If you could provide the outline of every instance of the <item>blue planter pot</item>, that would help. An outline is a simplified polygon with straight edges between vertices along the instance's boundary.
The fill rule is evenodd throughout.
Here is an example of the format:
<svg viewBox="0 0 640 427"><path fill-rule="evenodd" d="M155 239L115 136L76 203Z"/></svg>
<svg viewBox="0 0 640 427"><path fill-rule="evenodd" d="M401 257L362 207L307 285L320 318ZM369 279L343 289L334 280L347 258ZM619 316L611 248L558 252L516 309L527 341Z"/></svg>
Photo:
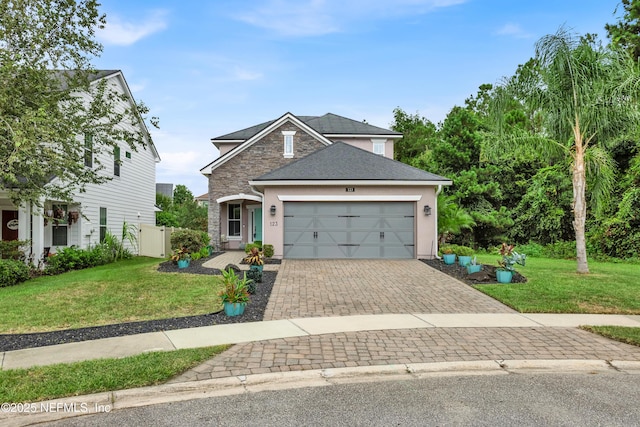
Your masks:
<svg viewBox="0 0 640 427"><path fill-rule="evenodd" d="M231 317L234 316L238 316L243 314L247 303L245 302L234 303L228 302L224 302L224 310L226 315Z"/></svg>
<svg viewBox="0 0 640 427"><path fill-rule="evenodd" d="M498 283L511 283L513 273L512 271L504 270L496 270L496 276Z"/></svg>
<svg viewBox="0 0 640 427"><path fill-rule="evenodd" d="M460 256L458 257L459 265L464 267L470 264L472 260L472 257L470 256Z"/></svg>
<svg viewBox="0 0 640 427"><path fill-rule="evenodd" d="M482 268L482 265L478 264L477 265L473 265L469 264L467 267L468 274L472 274L478 272L480 272Z"/></svg>
<svg viewBox="0 0 640 427"><path fill-rule="evenodd" d="M456 255L457 254L443 254L443 260L445 264L450 265L455 263Z"/></svg>
<svg viewBox="0 0 640 427"><path fill-rule="evenodd" d="M250 270L254 270L262 272L263 270L263 265L250 265Z"/></svg>
<svg viewBox="0 0 640 427"><path fill-rule="evenodd" d="M190 260L185 259L183 260L178 260L177 262L178 268L183 269L181 268L186 268L189 266L189 262Z"/></svg>

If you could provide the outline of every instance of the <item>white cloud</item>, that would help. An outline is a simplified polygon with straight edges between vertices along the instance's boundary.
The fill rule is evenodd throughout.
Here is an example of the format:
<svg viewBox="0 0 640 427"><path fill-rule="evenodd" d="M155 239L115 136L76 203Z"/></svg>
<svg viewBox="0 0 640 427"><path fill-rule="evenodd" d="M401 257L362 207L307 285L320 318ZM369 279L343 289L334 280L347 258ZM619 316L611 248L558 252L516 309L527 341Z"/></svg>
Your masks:
<svg viewBox="0 0 640 427"><path fill-rule="evenodd" d="M507 36L511 36L517 38L528 38L532 37L532 34L528 33L522 29L520 25L511 23L507 23L502 27L495 32L496 35Z"/></svg>
<svg viewBox="0 0 640 427"><path fill-rule="evenodd" d="M167 26L166 18L167 12L157 10L150 13L150 15L142 22L133 23L122 19L118 15L113 15L108 19L104 29L97 31L97 36L104 44L128 46L149 35L164 30Z"/></svg>
<svg viewBox="0 0 640 427"><path fill-rule="evenodd" d="M355 22L372 18L385 19L391 16L401 16L427 13L438 8L448 7L464 3L469 0L400 0L393 2L386 0L266 0L262 6L254 10L236 14L236 19L255 26L263 28L284 36L316 36L345 31Z"/></svg>

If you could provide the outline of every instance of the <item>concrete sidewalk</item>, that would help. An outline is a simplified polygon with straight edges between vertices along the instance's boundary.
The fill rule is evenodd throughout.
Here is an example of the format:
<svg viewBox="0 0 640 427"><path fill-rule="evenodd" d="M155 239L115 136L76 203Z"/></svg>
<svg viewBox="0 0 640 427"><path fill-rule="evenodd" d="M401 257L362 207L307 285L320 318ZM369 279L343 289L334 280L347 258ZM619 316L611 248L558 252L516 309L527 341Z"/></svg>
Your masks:
<svg viewBox="0 0 640 427"><path fill-rule="evenodd" d="M304 318L220 325L142 334L12 351L0 353L0 369L14 369L103 358L123 357L147 352L219 345L258 342L297 337L328 336L338 334L377 331L390 331L440 329L449 333L453 329L481 329L494 328L501 331L515 328L539 330L543 328L575 328L581 325L610 325L640 327L640 316L626 315L485 313L455 313L449 314L437 313L433 314L394 314ZM630 360L640 360L640 348L630 346Z"/></svg>

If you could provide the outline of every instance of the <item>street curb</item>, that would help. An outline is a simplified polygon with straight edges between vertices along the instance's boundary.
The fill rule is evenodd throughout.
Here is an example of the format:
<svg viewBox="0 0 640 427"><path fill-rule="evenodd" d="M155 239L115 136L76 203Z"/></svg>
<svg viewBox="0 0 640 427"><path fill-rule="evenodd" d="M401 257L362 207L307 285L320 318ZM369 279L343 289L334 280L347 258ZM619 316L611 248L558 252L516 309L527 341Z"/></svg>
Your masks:
<svg viewBox="0 0 640 427"><path fill-rule="evenodd" d="M31 412L0 412L0 421L3 426L12 427L24 426L117 410L189 400L278 390L380 381L409 380L440 376L462 376L528 374L551 374L610 373L640 375L640 361L574 360L489 360L485 361L469 361L383 365L247 375L180 383L175 383L58 399L30 404Z"/></svg>

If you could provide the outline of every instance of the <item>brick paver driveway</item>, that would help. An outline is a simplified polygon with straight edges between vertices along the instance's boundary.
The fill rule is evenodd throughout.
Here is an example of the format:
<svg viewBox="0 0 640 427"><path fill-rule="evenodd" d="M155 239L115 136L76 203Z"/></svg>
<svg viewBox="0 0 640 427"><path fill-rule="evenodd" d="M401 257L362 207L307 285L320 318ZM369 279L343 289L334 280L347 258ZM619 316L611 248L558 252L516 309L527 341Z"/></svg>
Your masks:
<svg viewBox="0 0 640 427"><path fill-rule="evenodd" d="M175 378L171 382L181 382L261 373L378 365L462 361L507 360L591 359L640 361L640 348L610 340L576 328L547 328L540 327L469 328L442 328L375 330L294 337L238 344L218 356ZM265 315L265 321L306 317L404 313L508 313L514 311L489 297L417 260L283 260Z"/></svg>
<svg viewBox="0 0 640 427"><path fill-rule="evenodd" d="M502 313L514 311L493 299L417 260L283 260L264 318L270 320L306 317L401 313Z"/></svg>

